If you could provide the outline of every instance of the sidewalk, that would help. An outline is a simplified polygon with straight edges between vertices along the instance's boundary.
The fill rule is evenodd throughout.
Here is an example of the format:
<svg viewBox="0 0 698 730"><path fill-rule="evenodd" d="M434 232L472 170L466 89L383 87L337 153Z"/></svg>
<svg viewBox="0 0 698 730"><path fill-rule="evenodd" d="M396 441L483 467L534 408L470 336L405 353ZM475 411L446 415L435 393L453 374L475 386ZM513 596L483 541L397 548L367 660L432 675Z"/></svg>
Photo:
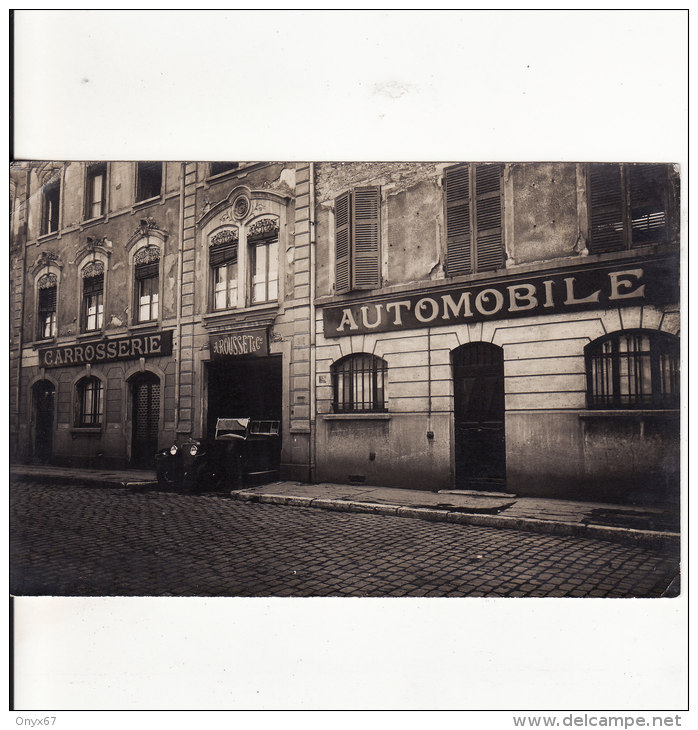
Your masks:
<svg viewBox="0 0 698 730"><path fill-rule="evenodd" d="M355 486L328 483L314 484L290 481L280 481L269 484L233 490L229 497L238 500L405 517L425 520L514 529L554 535L583 537L658 545L679 543L679 513L654 508L531 497L523 497L502 493L449 490L438 492L383 487ZM15 465L10 468L11 479L26 479L99 486L118 486L139 489L157 489L154 471L77 469L32 465Z"/></svg>

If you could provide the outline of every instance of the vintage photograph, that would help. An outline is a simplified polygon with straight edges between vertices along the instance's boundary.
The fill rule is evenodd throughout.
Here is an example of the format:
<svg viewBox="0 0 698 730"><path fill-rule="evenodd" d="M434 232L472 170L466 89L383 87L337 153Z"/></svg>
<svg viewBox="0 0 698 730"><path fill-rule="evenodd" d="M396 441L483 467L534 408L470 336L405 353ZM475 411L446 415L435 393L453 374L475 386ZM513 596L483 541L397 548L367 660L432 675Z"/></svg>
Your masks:
<svg viewBox="0 0 698 730"><path fill-rule="evenodd" d="M10 347L9 360L11 593L15 596L435 597L671 598L680 595L680 166L673 161L633 160L616 162L474 161L14 161L10 173Z"/></svg>

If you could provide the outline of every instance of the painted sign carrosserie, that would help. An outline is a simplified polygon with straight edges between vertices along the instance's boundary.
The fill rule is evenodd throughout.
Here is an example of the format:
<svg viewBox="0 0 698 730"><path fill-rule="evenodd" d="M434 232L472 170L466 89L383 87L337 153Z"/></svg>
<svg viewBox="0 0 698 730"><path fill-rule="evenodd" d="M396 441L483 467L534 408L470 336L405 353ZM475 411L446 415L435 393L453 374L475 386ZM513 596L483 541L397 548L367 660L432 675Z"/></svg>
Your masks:
<svg viewBox="0 0 698 730"><path fill-rule="evenodd" d="M261 357L268 355L268 331L264 328L260 328L230 333L210 336L209 346L212 359L235 357L246 355Z"/></svg>
<svg viewBox="0 0 698 730"><path fill-rule="evenodd" d="M528 276L505 277L447 288L435 288L423 293L374 298L326 308L322 311L325 337L335 337L494 320L653 303L658 304L678 302L678 257L670 256L665 258L634 259L612 264L579 267Z"/></svg>
<svg viewBox="0 0 698 730"><path fill-rule="evenodd" d="M64 367L132 359L137 359L141 357L157 357L170 355L172 351L172 331L161 332L87 342L78 344L39 349L39 366L46 368Z"/></svg>

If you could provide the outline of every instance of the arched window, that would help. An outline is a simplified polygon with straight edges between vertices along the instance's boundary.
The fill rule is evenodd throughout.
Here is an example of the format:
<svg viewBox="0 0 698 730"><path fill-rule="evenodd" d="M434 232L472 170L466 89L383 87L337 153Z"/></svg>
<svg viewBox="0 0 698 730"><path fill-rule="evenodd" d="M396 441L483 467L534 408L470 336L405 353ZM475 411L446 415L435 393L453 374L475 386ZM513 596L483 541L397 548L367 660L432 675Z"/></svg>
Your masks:
<svg viewBox="0 0 698 730"><path fill-rule="evenodd" d="M83 292L82 301L82 317L83 331L93 331L101 329L103 325L104 295L104 264L100 261L91 261L81 271Z"/></svg>
<svg viewBox="0 0 698 730"><path fill-rule="evenodd" d="M679 387L679 363L680 351L678 337L664 333L646 330L633 330L609 334L596 340L585 347L585 356L587 376L587 400L589 408L624 408L669 409L678 408L680 400Z"/></svg>
<svg viewBox="0 0 698 730"><path fill-rule="evenodd" d="M57 330L56 312L57 304L57 275L54 273L48 273L41 276L37 282L38 290L38 335L39 339L55 337Z"/></svg>
<svg viewBox="0 0 698 730"><path fill-rule="evenodd" d="M333 407L335 413L350 412L382 412L386 411L385 400L385 384L387 368L387 363L383 360L370 354L358 353L343 358L332 365L331 370L333 389Z"/></svg>
<svg viewBox="0 0 698 730"><path fill-rule="evenodd" d="M76 425L79 427L98 427L102 425L103 411L103 385L100 379L93 376L88 376L80 380L77 385L77 412Z"/></svg>
<svg viewBox="0 0 698 730"><path fill-rule="evenodd" d="M136 321L140 323L157 320L159 313L159 281L160 249L155 246L146 246L138 251L134 257L134 270L135 284L134 288Z"/></svg>

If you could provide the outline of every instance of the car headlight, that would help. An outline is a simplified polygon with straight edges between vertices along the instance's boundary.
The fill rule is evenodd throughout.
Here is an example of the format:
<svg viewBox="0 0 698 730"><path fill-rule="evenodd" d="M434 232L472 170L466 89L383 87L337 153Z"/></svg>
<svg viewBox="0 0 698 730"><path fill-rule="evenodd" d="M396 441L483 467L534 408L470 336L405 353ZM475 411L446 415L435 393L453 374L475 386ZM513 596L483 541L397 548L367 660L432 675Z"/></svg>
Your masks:
<svg viewBox="0 0 698 730"><path fill-rule="evenodd" d="M178 451L178 447L176 445L172 445L169 450L169 452L172 456L176 455Z"/></svg>
<svg viewBox="0 0 698 730"><path fill-rule="evenodd" d="M192 444L189 448L189 452L191 456L195 456L198 452L198 447L196 444Z"/></svg>

